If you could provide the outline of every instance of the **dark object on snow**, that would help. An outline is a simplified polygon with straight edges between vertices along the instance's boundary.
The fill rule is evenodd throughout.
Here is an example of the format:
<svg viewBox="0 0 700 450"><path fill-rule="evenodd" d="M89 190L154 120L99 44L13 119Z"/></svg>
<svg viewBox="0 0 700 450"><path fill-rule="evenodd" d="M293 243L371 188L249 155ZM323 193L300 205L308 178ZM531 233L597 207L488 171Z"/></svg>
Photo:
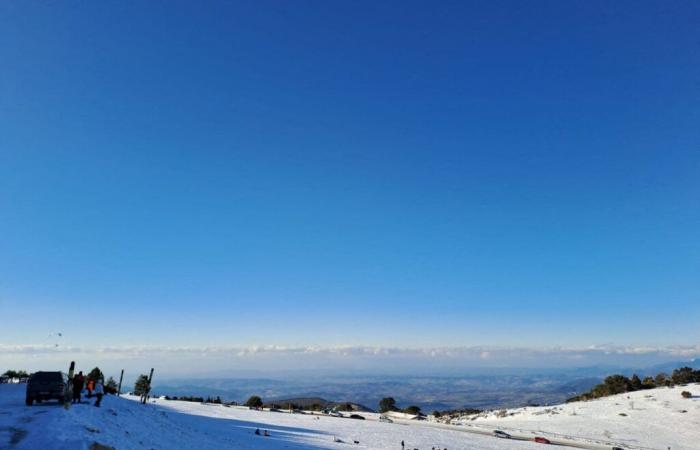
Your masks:
<svg viewBox="0 0 700 450"><path fill-rule="evenodd" d="M260 435L260 431L259 428L257 428L254 433L257 435Z"/></svg>
<svg viewBox="0 0 700 450"><path fill-rule="evenodd" d="M73 397L72 399L73 403L81 403L81 392L84 387L85 379L81 370L78 375L74 376L72 380L73 392Z"/></svg>
<svg viewBox="0 0 700 450"><path fill-rule="evenodd" d="M353 414L348 417L352 419L365 420L365 417L362 416L357 414Z"/></svg>
<svg viewBox="0 0 700 450"><path fill-rule="evenodd" d="M96 442L95 442L90 446L90 450L117 450L113 447L111 447L100 444Z"/></svg>
<svg viewBox="0 0 700 450"><path fill-rule="evenodd" d="M245 406L249 407L249 409L257 409L262 407L263 403L260 397L259 396L253 395L245 402Z"/></svg>
<svg viewBox="0 0 700 450"><path fill-rule="evenodd" d="M495 430L493 433L495 437L508 439L512 438L511 435L500 430Z"/></svg>
<svg viewBox="0 0 700 450"><path fill-rule="evenodd" d="M265 437L269 437L270 435L268 431L269 430L264 430L263 436L264 435Z"/></svg>
<svg viewBox="0 0 700 450"><path fill-rule="evenodd" d="M535 437L534 440L534 442L538 443L547 444L551 444L551 442L547 439L543 437Z"/></svg>
<svg viewBox="0 0 700 450"><path fill-rule="evenodd" d="M69 381L66 375L61 372L35 372L29 379L26 390L26 405L31 406L34 401L38 401L54 399L62 403L65 401L66 386L68 385Z"/></svg>

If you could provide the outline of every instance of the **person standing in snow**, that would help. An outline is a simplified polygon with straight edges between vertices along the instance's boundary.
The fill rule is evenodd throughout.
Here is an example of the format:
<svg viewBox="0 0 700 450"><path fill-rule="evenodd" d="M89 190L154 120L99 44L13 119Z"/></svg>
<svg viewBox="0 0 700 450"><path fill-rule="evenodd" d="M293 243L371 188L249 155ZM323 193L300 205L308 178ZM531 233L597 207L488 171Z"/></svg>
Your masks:
<svg viewBox="0 0 700 450"><path fill-rule="evenodd" d="M72 403L81 403L81 392L84 386L85 379L81 370L72 380L73 388L73 396Z"/></svg>
<svg viewBox="0 0 700 450"><path fill-rule="evenodd" d="M403 440L401 442L401 446L402 450L404 450L405 444Z"/></svg>
<svg viewBox="0 0 700 450"><path fill-rule="evenodd" d="M96 402L95 402L94 406L99 407L100 407L101 401L104 394L104 390L102 382L103 381L98 379L95 383L94 388L94 392L97 398Z"/></svg>
<svg viewBox="0 0 700 450"><path fill-rule="evenodd" d="M92 398L94 387L95 381L90 378L88 378L86 386L87 392L87 396L88 398Z"/></svg>

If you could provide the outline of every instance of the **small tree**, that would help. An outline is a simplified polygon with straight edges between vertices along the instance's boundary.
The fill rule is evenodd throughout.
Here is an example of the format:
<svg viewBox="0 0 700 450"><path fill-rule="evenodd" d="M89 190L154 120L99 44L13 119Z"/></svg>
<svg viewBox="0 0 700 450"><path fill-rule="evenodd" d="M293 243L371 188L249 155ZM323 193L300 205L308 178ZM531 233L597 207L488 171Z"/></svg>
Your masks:
<svg viewBox="0 0 700 450"><path fill-rule="evenodd" d="M691 392L687 391L682 391L681 394L683 398L691 398L692 396Z"/></svg>
<svg viewBox="0 0 700 450"><path fill-rule="evenodd" d="M253 395L246 401L245 406L256 408L262 407L263 405L262 399L259 396Z"/></svg>
<svg viewBox="0 0 700 450"><path fill-rule="evenodd" d="M604 385L607 391L607 395L611 395L623 393L627 392L631 390L631 384L630 380L626 377L622 375L612 375L607 377L604 381Z"/></svg>
<svg viewBox="0 0 700 450"><path fill-rule="evenodd" d="M341 411L346 411L350 412L355 410L355 408L353 404L349 402L344 402L340 404L336 406L336 408Z"/></svg>
<svg viewBox="0 0 700 450"><path fill-rule="evenodd" d="M17 371L15 370L8 370L2 375L11 378L21 378L28 377L29 375L26 371L22 370Z"/></svg>
<svg viewBox="0 0 700 450"><path fill-rule="evenodd" d="M134 394L140 396L147 394L149 390L148 376L142 373L137 379L135 383L134 390Z"/></svg>
<svg viewBox="0 0 700 450"><path fill-rule="evenodd" d="M100 380L104 381L104 375L100 369L98 368L100 367L94 367L89 373L87 377L87 379L93 380L96 381Z"/></svg>
<svg viewBox="0 0 700 450"><path fill-rule="evenodd" d="M105 393L110 394L116 394L118 389L118 385L114 378L110 376L104 386Z"/></svg>
<svg viewBox="0 0 700 450"><path fill-rule="evenodd" d="M419 415L421 414L420 409L418 406L413 405L408 407L403 411L407 414L415 415Z"/></svg>
<svg viewBox="0 0 700 450"><path fill-rule="evenodd" d="M673 371L671 378L674 384L684 384L691 383L696 381L700 381L700 379L696 379L696 373L692 368L688 367L683 367Z"/></svg>
<svg viewBox="0 0 700 450"><path fill-rule="evenodd" d="M656 386L662 386L667 385L667 375L664 373L660 373L656 375L655 380Z"/></svg>
<svg viewBox="0 0 700 450"><path fill-rule="evenodd" d="M630 380L630 390L634 391L641 390L643 386L642 387L642 382L640 378L635 374L634 373Z"/></svg>
<svg viewBox="0 0 700 450"><path fill-rule="evenodd" d="M380 413L384 413L389 411L393 411L397 410L396 403L395 399L392 397L386 397L382 399L381 399L379 403L379 409Z"/></svg>

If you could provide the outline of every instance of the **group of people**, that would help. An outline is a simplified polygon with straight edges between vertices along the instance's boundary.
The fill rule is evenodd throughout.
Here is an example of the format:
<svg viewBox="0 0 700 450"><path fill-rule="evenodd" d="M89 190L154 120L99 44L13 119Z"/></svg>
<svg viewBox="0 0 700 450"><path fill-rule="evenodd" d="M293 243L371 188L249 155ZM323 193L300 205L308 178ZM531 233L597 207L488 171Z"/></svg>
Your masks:
<svg viewBox="0 0 700 450"><path fill-rule="evenodd" d="M72 392L73 394L72 403L82 403L81 398L83 391L85 389L87 398L92 398L93 394L97 398L93 406L100 407L103 395L104 395L104 387L103 380L101 379L94 380L90 378L86 379L81 370L77 375L74 375L71 381L72 383Z"/></svg>
<svg viewBox="0 0 700 450"><path fill-rule="evenodd" d="M270 436L269 432L266 430L264 430L262 434L263 436L268 437ZM259 428L256 428L255 433L257 435L261 435L261 432Z"/></svg>

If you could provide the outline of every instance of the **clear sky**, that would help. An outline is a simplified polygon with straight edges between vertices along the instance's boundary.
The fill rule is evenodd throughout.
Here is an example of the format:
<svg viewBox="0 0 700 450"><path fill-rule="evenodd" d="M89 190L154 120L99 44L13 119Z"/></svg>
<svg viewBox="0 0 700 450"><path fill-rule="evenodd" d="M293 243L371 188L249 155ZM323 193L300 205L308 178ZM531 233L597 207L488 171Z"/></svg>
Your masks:
<svg viewBox="0 0 700 450"><path fill-rule="evenodd" d="M0 345L51 345L62 331L62 346L248 346L252 345L475 346L698 345L700 339L700 3L693 1L555 1L523 2L327 2L1 2L0 11Z"/></svg>

